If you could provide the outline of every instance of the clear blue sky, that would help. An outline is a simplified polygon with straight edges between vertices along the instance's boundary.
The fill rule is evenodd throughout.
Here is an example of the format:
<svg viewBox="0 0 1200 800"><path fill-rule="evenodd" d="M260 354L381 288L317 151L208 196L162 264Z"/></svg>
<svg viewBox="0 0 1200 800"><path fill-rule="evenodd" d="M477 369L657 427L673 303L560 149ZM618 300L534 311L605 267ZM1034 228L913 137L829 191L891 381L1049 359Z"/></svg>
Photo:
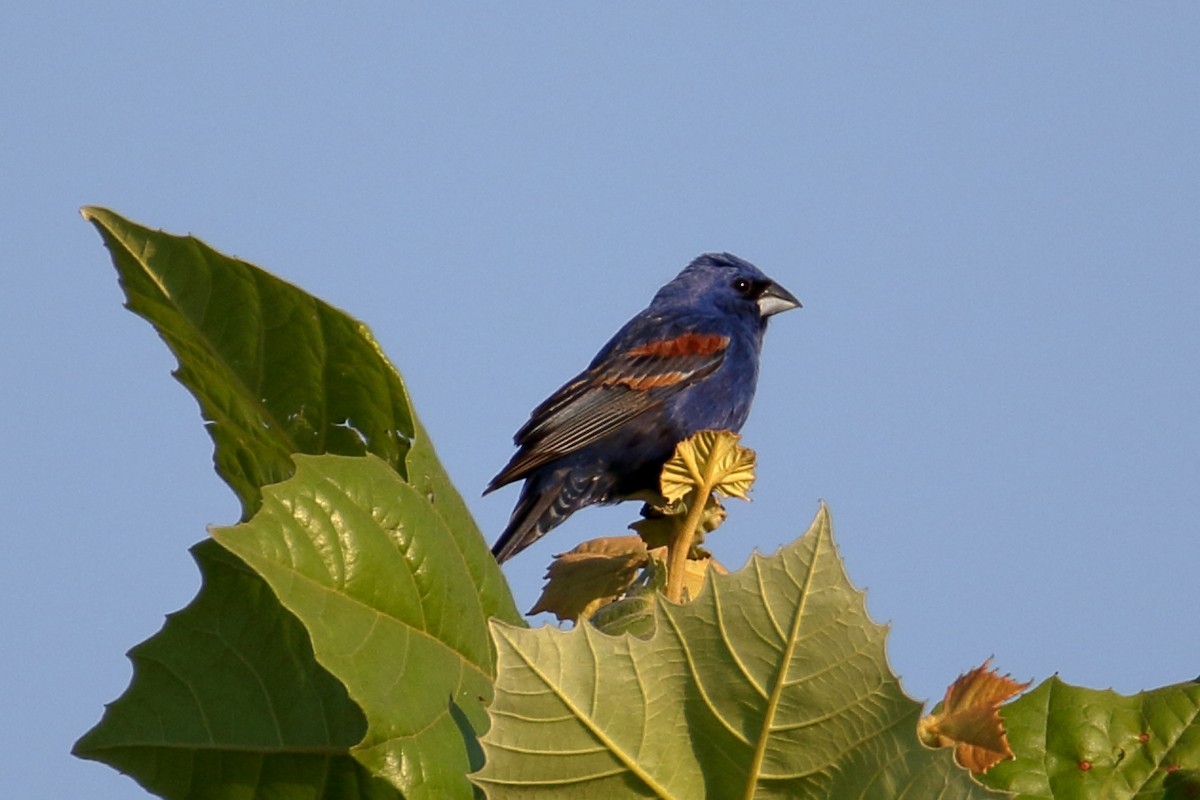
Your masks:
<svg viewBox="0 0 1200 800"><path fill-rule="evenodd" d="M405 376L441 456L491 538L506 521L516 490L478 494L511 453L510 437L536 403L584 365L613 331L698 252L728 249L760 265L806 304L772 322L746 441L761 457L753 504L732 504L730 522L710 543L720 559L737 567L753 548L770 552L805 529L821 497L830 503L846 565L876 620L890 622L889 654L911 695L934 699L957 674L988 657L1020 679L1048 678L1131 692L1200 674L1195 618L1200 519L1200 7L1187 3L898 4L369 4L332 12L288 4L11 4L0 15L1 412L5 426L1 756L6 797L140 798L142 790L107 767L70 758L68 749L130 681L125 652L193 598L199 579L186 547L238 515L233 496L217 478L194 400L168 376L174 362L148 325L126 312L105 250L76 208L94 202L256 262L367 321ZM533 604L548 556L584 538L619 531L637 512L630 506L585 511L507 568L522 608Z"/></svg>

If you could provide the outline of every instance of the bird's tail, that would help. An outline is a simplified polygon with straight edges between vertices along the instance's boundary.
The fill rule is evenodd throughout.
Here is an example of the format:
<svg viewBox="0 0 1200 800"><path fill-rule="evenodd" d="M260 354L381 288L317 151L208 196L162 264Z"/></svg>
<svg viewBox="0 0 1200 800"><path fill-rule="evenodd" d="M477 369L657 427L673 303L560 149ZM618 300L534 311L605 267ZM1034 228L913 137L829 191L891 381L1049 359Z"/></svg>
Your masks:
<svg viewBox="0 0 1200 800"><path fill-rule="evenodd" d="M528 477L506 528L491 549L498 563L502 563L535 542L566 519L573 512L583 507L603 500L604 490L594 476L581 481L573 480L570 468L543 474L535 474Z"/></svg>

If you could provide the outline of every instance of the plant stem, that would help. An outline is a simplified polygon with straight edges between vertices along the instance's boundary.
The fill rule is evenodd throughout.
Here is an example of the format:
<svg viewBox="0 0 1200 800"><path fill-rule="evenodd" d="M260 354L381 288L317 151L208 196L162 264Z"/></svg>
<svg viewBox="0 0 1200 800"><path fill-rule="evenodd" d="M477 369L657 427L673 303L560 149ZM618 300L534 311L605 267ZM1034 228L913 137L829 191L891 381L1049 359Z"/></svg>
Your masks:
<svg viewBox="0 0 1200 800"><path fill-rule="evenodd" d="M665 593L668 600L679 603L682 599L688 556L707 503L707 492L702 497L697 489L691 493L688 513L681 527L676 530L668 547L668 566Z"/></svg>

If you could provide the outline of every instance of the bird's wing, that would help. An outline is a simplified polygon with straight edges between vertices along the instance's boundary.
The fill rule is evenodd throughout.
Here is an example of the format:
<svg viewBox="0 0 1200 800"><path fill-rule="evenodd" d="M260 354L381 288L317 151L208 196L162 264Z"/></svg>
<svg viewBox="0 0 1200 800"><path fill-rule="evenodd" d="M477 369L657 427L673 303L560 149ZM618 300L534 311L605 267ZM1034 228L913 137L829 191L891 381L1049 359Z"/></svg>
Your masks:
<svg viewBox="0 0 1200 800"><path fill-rule="evenodd" d="M521 478L539 466L597 441L643 413L662 404L670 396L711 374L723 361L730 339L726 335L690 331L662 338L639 342L611 350L597 363L562 387L533 411L530 419L514 438L520 449L509 464L489 484L488 491Z"/></svg>

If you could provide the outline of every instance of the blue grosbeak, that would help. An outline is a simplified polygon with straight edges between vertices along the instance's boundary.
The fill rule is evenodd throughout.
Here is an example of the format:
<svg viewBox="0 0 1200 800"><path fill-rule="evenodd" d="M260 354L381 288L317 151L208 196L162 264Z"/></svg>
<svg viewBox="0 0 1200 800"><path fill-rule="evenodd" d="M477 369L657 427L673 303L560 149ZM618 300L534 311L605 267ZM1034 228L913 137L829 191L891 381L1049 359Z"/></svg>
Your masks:
<svg viewBox="0 0 1200 800"><path fill-rule="evenodd" d="M647 490L658 493L661 469L679 442L704 429L738 431L746 420L756 386L760 348L769 316L801 305L796 298L748 262L727 253L701 255L656 294L649 306L634 317L602 348L587 369L559 389L533 411L530 419L513 437L519 451L489 484L485 494L513 481L526 479L510 521L492 549L500 563L532 544L579 509L591 504L615 502Z"/></svg>

